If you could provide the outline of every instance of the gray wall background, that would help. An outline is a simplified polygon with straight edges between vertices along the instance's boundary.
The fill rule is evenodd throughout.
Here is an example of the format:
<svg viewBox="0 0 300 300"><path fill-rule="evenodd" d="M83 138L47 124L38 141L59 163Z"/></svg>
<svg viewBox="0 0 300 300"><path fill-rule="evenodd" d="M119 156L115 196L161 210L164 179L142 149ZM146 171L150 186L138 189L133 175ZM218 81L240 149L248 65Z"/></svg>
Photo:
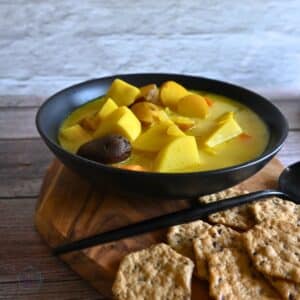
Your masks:
<svg viewBox="0 0 300 300"><path fill-rule="evenodd" d="M117 0L81 1L0 0L0 94L29 94L48 95L64 87L91 78L118 73L143 72L172 72L194 74L225 80L245 86L267 94L282 94L299 95L300 87L300 0L254 0L250 1L232 0L173 0L149 1Z"/></svg>

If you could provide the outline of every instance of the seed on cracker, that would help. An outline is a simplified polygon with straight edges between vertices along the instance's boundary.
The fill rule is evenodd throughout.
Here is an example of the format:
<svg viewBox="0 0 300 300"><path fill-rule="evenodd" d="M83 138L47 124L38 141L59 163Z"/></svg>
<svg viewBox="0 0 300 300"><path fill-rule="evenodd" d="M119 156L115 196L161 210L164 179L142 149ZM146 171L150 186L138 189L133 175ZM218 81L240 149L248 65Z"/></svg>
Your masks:
<svg viewBox="0 0 300 300"><path fill-rule="evenodd" d="M273 286L278 292L282 297L283 299L288 300L300 300L300 285L299 283L295 283L293 282L280 279L271 278L269 280Z"/></svg>
<svg viewBox="0 0 300 300"><path fill-rule="evenodd" d="M169 230L167 236L168 244L174 249L181 254L190 258L193 260L194 259L193 246L193 239L201 236L206 233L206 231L212 226L204 221L199 220L194 222L173 226Z"/></svg>
<svg viewBox="0 0 300 300"><path fill-rule="evenodd" d="M300 206L290 201L284 200L277 197L272 197L265 200L261 200L254 203L250 206L251 211L255 218L258 223L268 219L283 220L290 222L295 223L299 222L300 218Z"/></svg>
<svg viewBox="0 0 300 300"><path fill-rule="evenodd" d="M300 225L290 223L285 221L277 220L266 220L244 234L242 238L245 246L256 268L261 272L266 275L273 277L289 280L300 283Z"/></svg>
<svg viewBox="0 0 300 300"><path fill-rule="evenodd" d="M208 262L210 278L210 285L209 283L210 295L215 299L229 300L238 299L248 300L261 299L279 299L279 296L269 283L259 274L251 264L248 255L242 251L243 250L227 248L222 251L212 254L208 256Z"/></svg>
<svg viewBox="0 0 300 300"><path fill-rule="evenodd" d="M208 255L218 252L226 248L230 248L241 247L240 233L239 233L232 229L223 225L216 225L207 230L206 234L200 238L194 239L193 243L196 265L197 272L196 274L199 278L204 279L208 279L208 275L207 260Z"/></svg>
<svg viewBox="0 0 300 300"><path fill-rule="evenodd" d="M168 300L186 300L191 298L191 280L194 264L190 259L181 255L165 244L161 243L153 246L147 249L132 253L124 257L119 267L112 291L116 299L121 300L163 299Z"/></svg>
<svg viewBox="0 0 300 300"><path fill-rule="evenodd" d="M209 221L215 224L222 224L226 226L232 227L239 230L245 230L249 229L254 226L255 223L252 215L249 210L249 206L248 204L240 206L234 208L219 212L210 215L208 218ZM233 197L248 193L247 191L234 187L220 192L209 195L204 196L199 198L200 203L209 203L223 200L227 198Z"/></svg>

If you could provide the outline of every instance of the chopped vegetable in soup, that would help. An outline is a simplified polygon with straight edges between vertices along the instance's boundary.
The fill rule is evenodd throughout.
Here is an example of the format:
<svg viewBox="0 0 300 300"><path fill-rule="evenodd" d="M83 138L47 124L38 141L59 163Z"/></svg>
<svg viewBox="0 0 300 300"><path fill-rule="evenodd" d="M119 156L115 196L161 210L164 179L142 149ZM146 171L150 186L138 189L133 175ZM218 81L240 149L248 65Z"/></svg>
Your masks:
<svg viewBox="0 0 300 300"><path fill-rule="evenodd" d="M193 172L218 169L240 164L258 157L265 149L269 140L269 133L265 124L256 113L244 105L227 97L203 91L192 91L173 81L164 82L159 88L153 83L139 88L117 78L112 84L105 96L87 103L75 110L65 119L60 128L58 138L61 145L65 150L95 161L128 170L158 172Z"/></svg>

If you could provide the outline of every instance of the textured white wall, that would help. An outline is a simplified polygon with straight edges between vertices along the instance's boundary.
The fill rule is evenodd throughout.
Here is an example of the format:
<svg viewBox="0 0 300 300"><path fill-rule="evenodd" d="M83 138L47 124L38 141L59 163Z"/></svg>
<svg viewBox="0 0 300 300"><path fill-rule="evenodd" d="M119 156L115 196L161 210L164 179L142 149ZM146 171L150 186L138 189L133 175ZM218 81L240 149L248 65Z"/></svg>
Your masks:
<svg viewBox="0 0 300 300"><path fill-rule="evenodd" d="M279 91L300 91L300 0L254 0L250 1L232 0L171 0L167 1L125 0L87 0L83 1L71 0L58 1L18 0L0 0L0 94L49 94L68 85L91 78L118 73L139 72L171 72L196 74L226 80L259 90Z"/></svg>

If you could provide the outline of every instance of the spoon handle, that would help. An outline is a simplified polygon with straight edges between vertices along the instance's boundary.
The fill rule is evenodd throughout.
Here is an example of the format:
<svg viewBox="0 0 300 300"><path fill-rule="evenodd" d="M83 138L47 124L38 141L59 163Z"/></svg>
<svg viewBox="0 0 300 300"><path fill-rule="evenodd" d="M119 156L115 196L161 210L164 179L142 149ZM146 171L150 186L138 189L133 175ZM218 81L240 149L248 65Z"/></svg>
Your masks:
<svg viewBox="0 0 300 300"><path fill-rule="evenodd" d="M202 205L200 204L187 209L157 217L136 223L117 229L102 233L63 245L59 246L53 250L54 255L58 255L91 247L97 245L110 242L153 231L171 226L193 221L204 218L211 214L260 199L272 196L278 196L289 199L288 195L282 192L275 190L265 190L261 191L250 193L220 201Z"/></svg>

